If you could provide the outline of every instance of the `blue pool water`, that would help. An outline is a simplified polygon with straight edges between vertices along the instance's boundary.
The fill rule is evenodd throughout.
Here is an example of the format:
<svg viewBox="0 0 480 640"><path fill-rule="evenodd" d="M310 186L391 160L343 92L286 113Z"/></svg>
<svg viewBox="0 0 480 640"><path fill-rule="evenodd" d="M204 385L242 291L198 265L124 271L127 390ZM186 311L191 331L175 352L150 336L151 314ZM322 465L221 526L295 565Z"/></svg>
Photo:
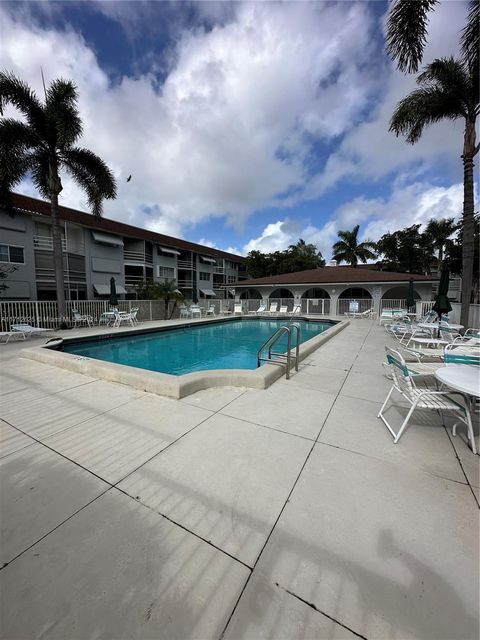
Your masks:
<svg viewBox="0 0 480 640"><path fill-rule="evenodd" d="M257 351L265 340L284 324L285 320L250 319L238 320L174 329L139 335L88 341L64 345L65 352L154 371L177 375L209 369L255 369L257 365ZM299 320L301 327L301 341L304 342L328 329L333 323L321 322L310 322ZM275 350L286 351L287 340L286 336L276 345Z"/></svg>

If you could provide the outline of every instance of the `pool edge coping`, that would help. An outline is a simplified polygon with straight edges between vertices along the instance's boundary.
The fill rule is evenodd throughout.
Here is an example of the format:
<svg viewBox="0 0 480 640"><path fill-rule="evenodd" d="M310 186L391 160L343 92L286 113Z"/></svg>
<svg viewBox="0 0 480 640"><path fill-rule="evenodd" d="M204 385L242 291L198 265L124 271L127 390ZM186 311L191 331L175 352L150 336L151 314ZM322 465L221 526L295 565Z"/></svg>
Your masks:
<svg viewBox="0 0 480 640"><path fill-rule="evenodd" d="M177 376L170 374L146 370L122 364L113 363L56 350L45 344L41 346L24 349L20 352L21 356L40 362L99 379L124 384L139 390L176 399L180 399L204 389L227 386L265 389L285 374L285 365L268 363L257 369L224 369L200 371ZM300 345L299 361L301 361L344 329L350 324L348 320L340 320L330 328ZM146 333L139 327L127 333L132 336L136 333Z"/></svg>

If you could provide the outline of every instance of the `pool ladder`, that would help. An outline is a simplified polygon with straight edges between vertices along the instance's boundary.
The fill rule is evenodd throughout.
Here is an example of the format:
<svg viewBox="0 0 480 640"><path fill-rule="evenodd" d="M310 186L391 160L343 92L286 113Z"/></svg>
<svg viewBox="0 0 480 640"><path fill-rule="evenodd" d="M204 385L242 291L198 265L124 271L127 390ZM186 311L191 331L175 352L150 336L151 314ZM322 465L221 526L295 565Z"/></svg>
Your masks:
<svg viewBox="0 0 480 640"><path fill-rule="evenodd" d="M299 323L290 323L287 325L283 325L263 343L257 353L257 368L264 362L269 362L273 364L278 364L286 367L286 379L290 379L290 372L293 360L296 372L298 370L299 354L299 350L301 339L301 329ZM286 334L287 336L287 351L283 353L273 351L273 346ZM295 342L294 347L296 355L292 355L292 332L295 332ZM268 346L268 355L262 355Z"/></svg>

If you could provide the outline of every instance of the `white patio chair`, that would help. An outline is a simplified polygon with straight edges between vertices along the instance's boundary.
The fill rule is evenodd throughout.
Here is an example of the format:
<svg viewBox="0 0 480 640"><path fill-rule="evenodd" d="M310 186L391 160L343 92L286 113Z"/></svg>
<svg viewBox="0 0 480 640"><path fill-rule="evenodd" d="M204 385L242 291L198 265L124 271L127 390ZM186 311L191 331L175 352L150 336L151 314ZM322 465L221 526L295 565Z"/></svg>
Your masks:
<svg viewBox="0 0 480 640"><path fill-rule="evenodd" d="M295 305L292 310L290 315L293 316L299 315L301 310L301 305Z"/></svg>
<svg viewBox="0 0 480 640"><path fill-rule="evenodd" d="M206 312L206 316L216 316L216 312L215 305L212 304L207 308Z"/></svg>
<svg viewBox="0 0 480 640"><path fill-rule="evenodd" d="M234 306L234 315L240 314L240 316L243 312L242 307L242 303L235 303Z"/></svg>
<svg viewBox="0 0 480 640"><path fill-rule="evenodd" d="M268 310L268 313L271 314L277 313L278 305L278 303L274 302L275 303L270 303L270 306Z"/></svg>
<svg viewBox="0 0 480 640"><path fill-rule="evenodd" d="M180 318L188 318L189 316L189 311L186 305L180 305L179 308L179 312Z"/></svg>
<svg viewBox="0 0 480 640"><path fill-rule="evenodd" d="M201 309L199 305L197 304L192 304L189 309L189 314L192 318L196 316L197 317L201 317L202 315Z"/></svg>
<svg viewBox="0 0 480 640"><path fill-rule="evenodd" d="M394 439L394 444L398 443L416 409L426 409L438 412L448 411L457 415L458 419L451 430L455 436L457 425L461 422L467 426L467 433L473 452L476 453L475 441L470 412L466 398L465 406L452 399L451 395L460 395L464 400L464 394L453 391L439 391L426 388L420 389L416 387L414 376L409 370L401 354L397 351L385 347L393 383L381 408L377 417L382 420ZM399 430L396 433L384 415L384 411L394 391L410 404L408 412Z"/></svg>
<svg viewBox="0 0 480 640"><path fill-rule="evenodd" d="M123 324L129 324L133 327L135 325L136 311L135 314L135 318L133 313L121 312L115 311L115 318L114 327L118 328Z"/></svg>
<svg viewBox="0 0 480 640"><path fill-rule="evenodd" d="M76 310L72 310L72 315L75 329L78 325L86 324L89 327L93 326L94 322L93 323L93 318L91 315L85 314L81 314Z"/></svg>
<svg viewBox="0 0 480 640"><path fill-rule="evenodd" d="M288 313L288 305L281 305L278 313L283 315Z"/></svg>
<svg viewBox="0 0 480 640"><path fill-rule="evenodd" d="M48 328L34 327L28 324L11 324L11 330L16 332L20 332L24 334L27 338L31 336L40 335L44 333L52 331L53 329Z"/></svg>

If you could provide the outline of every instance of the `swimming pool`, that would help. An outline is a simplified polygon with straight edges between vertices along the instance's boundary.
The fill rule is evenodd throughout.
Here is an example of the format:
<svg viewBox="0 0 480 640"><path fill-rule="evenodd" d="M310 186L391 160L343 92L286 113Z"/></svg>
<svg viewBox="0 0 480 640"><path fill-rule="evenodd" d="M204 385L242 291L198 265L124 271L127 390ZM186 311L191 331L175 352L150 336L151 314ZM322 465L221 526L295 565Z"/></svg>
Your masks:
<svg viewBox="0 0 480 640"><path fill-rule="evenodd" d="M191 326L184 326L160 331L77 342L68 342L62 347L65 352L104 361L178 376L199 371L225 369L257 369L257 351L266 339L288 320L282 319L236 319ZM305 342L331 328L336 323L329 321L309 321L298 319L301 329L301 343ZM285 351L287 346L286 335L276 346L276 350Z"/></svg>

